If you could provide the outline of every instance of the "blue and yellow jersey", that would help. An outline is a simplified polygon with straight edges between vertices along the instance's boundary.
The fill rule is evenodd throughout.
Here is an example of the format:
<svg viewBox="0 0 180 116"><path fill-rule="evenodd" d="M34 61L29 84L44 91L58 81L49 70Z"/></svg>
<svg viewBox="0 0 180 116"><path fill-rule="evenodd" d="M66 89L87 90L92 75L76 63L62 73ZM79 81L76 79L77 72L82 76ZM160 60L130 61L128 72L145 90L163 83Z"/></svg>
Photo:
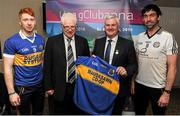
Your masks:
<svg viewBox="0 0 180 116"><path fill-rule="evenodd" d="M5 41L4 47L4 51L3 56L5 57L9 57L14 58L14 66L13 64L14 70L14 77L15 85L22 86L32 86L37 84L41 82L42 78L42 70L43 54L45 42L43 37L37 34L34 34L34 39L32 40L26 39L28 38L23 37L21 31L18 33L17 33Z"/></svg>
<svg viewBox="0 0 180 116"><path fill-rule="evenodd" d="M76 62L77 67L76 68L77 73L77 77L74 94L74 101L77 106L84 111L90 114L97 115L110 115L112 111L114 103L114 101L119 91L120 85L120 81L119 77L116 73L116 67L110 65L98 57L79 57Z"/></svg>

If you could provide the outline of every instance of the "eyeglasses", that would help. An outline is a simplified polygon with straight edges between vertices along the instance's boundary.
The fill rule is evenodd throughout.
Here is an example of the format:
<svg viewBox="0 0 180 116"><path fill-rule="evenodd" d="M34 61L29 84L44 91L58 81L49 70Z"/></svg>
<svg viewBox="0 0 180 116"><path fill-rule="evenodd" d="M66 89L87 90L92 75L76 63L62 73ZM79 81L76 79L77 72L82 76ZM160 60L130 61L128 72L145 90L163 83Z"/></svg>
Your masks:
<svg viewBox="0 0 180 116"><path fill-rule="evenodd" d="M67 30L70 29L75 29L77 27L75 26L64 26L63 24L63 28Z"/></svg>

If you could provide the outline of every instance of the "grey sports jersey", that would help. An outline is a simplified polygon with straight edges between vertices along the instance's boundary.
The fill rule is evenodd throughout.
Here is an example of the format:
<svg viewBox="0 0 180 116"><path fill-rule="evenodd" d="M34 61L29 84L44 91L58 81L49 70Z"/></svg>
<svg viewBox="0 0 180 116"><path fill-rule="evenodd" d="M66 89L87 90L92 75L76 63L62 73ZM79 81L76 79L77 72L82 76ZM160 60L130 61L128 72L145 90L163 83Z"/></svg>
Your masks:
<svg viewBox="0 0 180 116"><path fill-rule="evenodd" d="M179 53L178 52L178 47L177 43L171 33L168 32L162 29L160 29L157 33L150 38L148 38L147 34L144 32L138 35L137 39L135 42L135 46L137 54L139 66L139 71L137 76L136 81L137 82L146 86L156 88L161 88L165 87L165 85L167 74L167 55L171 55Z"/></svg>

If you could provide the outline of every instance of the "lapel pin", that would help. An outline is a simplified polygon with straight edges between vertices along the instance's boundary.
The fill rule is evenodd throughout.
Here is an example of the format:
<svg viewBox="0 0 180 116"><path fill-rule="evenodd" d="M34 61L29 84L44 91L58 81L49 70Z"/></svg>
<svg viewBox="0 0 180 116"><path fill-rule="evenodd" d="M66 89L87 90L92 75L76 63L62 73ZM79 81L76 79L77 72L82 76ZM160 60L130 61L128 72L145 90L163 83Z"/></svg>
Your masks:
<svg viewBox="0 0 180 116"><path fill-rule="evenodd" d="M115 54L119 54L119 50L115 50Z"/></svg>

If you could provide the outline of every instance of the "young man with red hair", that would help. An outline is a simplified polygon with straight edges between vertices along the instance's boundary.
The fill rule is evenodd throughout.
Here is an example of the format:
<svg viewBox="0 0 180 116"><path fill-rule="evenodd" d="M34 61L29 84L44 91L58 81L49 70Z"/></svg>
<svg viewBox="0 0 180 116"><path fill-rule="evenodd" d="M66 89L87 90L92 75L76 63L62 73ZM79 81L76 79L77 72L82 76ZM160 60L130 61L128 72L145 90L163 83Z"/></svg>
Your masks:
<svg viewBox="0 0 180 116"><path fill-rule="evenodd" d="M35 29L36 23L35 15L33 10L30 8L24 8L19 11L19 24L21 28L19 32L15 34L6 40L4 46L4 54L3 52L4 65L5 81L7 88L9 96L9 99L12 106L16 107L17 112L24 115L25 114L42 114L43 110L44 100L44 93L42 83L43 76L42 75L42 68L43 54L44 46L45 42L43 37L36 33ZM31 110L31 106L32 104L32 108Z"/></svg>

